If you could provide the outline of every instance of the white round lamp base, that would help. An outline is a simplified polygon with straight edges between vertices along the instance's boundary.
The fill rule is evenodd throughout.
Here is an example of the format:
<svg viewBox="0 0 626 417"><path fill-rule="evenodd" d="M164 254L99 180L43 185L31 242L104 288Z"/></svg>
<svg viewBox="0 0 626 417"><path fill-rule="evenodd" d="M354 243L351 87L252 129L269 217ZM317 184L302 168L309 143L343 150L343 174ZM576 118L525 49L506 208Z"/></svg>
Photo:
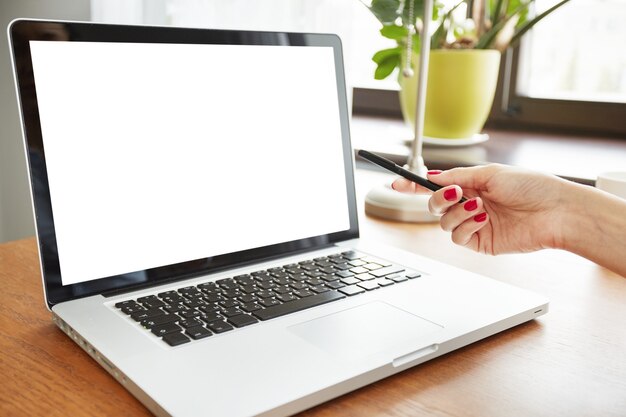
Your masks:
<svg viewBox="0 0 626 417"><path fill-rule="evenodd" d="M439 221L439 216L432 215L428 210L428 206L429 194L413 194L397 192L391 188L390 184L386 184L376 187L369 191L365 198L365 212L370 215L386 219L414 223L429 223Z"/></svg>

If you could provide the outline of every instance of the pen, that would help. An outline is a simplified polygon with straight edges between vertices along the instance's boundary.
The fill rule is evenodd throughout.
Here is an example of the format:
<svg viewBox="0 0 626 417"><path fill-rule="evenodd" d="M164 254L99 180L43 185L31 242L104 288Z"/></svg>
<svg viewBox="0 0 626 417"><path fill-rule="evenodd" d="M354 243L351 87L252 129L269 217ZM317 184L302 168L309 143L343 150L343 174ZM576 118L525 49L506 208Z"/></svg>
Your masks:
<svg viewBox="0 0 626 417"><path fill-rule="evenodd" d="M358 155L371 162L384 168L420 185L432 191L437 191L443 187L422 177L417 175L410 171L403 168L392 161L380 156L365 150L359 150ZM463 196L459 202L464 202L468 200Z"/></svg>

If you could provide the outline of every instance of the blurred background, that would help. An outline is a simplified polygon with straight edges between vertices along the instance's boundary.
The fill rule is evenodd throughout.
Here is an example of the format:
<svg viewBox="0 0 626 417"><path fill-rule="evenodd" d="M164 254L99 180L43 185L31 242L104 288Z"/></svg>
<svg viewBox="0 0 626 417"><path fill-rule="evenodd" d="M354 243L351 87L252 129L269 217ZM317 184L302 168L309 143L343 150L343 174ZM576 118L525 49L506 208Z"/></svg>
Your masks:
<svg viewBox="0 0 626 417"><path fill-rule="evenodd" d="M368 113L394 115L399 109L387 106L387 97L398 89L395 75L378 82L373 76L375 66L371 59L375 51L393 46L393 42L379 35L380 24L360 0L72 0L1 0L0 5L0 22L3 28L0 43L0 242L18 239L34 235L29 189L11 64L5 28L12 19L22 17L132 24L168 25L193 27L338 33L343 41L349 98L355 89L369 94L354 94L354 109L367 108ZM497 99L491 117L519 127L559 129L573 133L588 132L626 138L626 24L626 0L573 0L549 17L550 24L538 24L524 40L520 47L507 53ZM537 14L555 4L555 0L536 0ZM541 117L523 109L543 105ZM608 108L624 117L601 118Z"/></svg>

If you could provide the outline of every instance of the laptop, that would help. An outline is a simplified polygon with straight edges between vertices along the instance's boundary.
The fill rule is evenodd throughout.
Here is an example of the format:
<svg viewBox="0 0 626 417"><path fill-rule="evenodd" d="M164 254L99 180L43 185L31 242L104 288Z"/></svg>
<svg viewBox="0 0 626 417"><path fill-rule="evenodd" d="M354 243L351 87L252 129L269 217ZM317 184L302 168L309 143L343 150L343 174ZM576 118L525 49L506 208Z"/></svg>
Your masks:
<svg viewBox="0 0 626 417"><path fill-rule="evenodd" d="M111 25L75 22L15 20L8 27L23 127L46 304L56 325L157 416L288 416L547 313L548 301L545 297L404 251L359 239L359 233L341 43L336 35Z"/></svg>

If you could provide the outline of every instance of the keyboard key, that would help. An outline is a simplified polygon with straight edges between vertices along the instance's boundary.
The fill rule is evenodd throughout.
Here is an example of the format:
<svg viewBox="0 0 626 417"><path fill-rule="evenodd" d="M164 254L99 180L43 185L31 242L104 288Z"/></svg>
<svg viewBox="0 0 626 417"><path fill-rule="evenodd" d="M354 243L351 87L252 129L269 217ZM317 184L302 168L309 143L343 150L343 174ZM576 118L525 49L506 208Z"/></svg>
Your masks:
<svg viewBox="0 0 626 417"><path fill-rule="evenodd" d="M138 304L130 304L121 307L121 311L126 314L129 315L139 312L146 311L146 308Z"/></svg>
<svg viewBox="0 0 626 417"><path fill-rule="evenodd" d="M276 298L281 301L284 302L288 302L293 301L298 299L298 297L297 297L292 294L278 294Z"/></svg>
<svg viewBox="0 0 626 417"><path fill-rule="evenodd" d="M379 278L384 276L386 275L398 273L404 271L404 267L399 266L395 265L385 267L369 272L373 275Z"/></svg>
<svg viewBox="0 0 626 417"><path fill-rule="evenodd" d="M171 296L179 296L179 294L177 291L171 290L170 291L162 292L157 294L159 298L165 298Z"/></svg>
<svg viewBox="0 0 626 417"><path fill-rule="evenodd" d="M369 270L374 270L382 268L383 266L379 264L375 263L369 263L364 265L363 266L363 267Z"/></svg>
<svg viewBox="0 0 626 417"><path fill-rule="evenodd" d="M195 294L201 292L194 286L188 286L178 289L178 291L179 293L185 295L185 296L188 295Z"/></svg>
<svg viewBox="0 0 626 417"><path fill-rule="evenodd" d="M125 300L127 301L122 301L115 304L115 307L120 309L125 306L133 305L137 304L135 300Z"/></svg>
<svg viewBox="0 0 626 417"><path fill-rule="evenodd" d="M213 312L217 312L221 311L221 309L218 305L214 304L210 304L212 305L207 305L198 307L198 310L204 313L204 314L208 314Z"/></svg>
<svg viewBox="0 0 626 417"><path fill-rule="evenodd" d="M351 272L358 275L358 274L367 273L369 270L363 267L354 267L350 269Z"/></svg>
<svg viewBox="0 0 626 417"><path fill-rule="evenodd" d="M330 282L338 280L340 277L337 275L331 274L327 274L323 276L322 275L321 279L326 282Z"/></svg>
<svg viewBox="0 0 626 417"><path fill-rule="evenodd" d="M178 324L184 328L186 328L198 326L204 324L197 318L191 318L193 319L183 320L179 321Z"/></svg>
<svg viewBox="0 0 626 417"><path fill-rule="evenodd" d="M291 289L289 286L285 285L286 286L282 286L274 288L273 291L277 294L286 294L292 291L292 287Z"/></svg>
<svg viewBox="0 0 626 417"><path fill-rule="evenodd" d="M181 333L171 333L164 336L163 335L163 340L171 346L175 346L189 342L190 340L189 338Z"/></svg>
<svg viewBox="0 0 626 417"><path fill-rule="evenodd" d="M188 310L188 308L182 304L174 304L170 305L163 307L163 311L164 310L169 313L175 313Z"/></svg>
<svg viewBox="0 0 626 417"><path fill-rule="evenodd" d="M144 311L140 311L131 314L131 318L136 321L140 321L151 318L163 315L166 314L162 310L158 308L153 308L155 309L149 309Z"/></svg>
<svg viewBox="0 0 626 417"><path fill-rule="evenodd" d="M192 339L196 340L211 336L212 334L210 331L205 328L201 326L194 326L196 327L191 327L187 329L186 329L185 333L191 337Z"/></svg>
<svg viewBox="0 0 626 417"><path fill-rule="evenodd" d="M166 323L160 325L154 326L151 328L151 332L157 336L161 337L169 333L175 332L179 332L183 329L174 323Z"/></svg>
<svg viewBox="0 0 626 417"><path fill-rule="evenodd" d="M230 300L226 300L219 302L220 305L225 308L229 308L234 307L239 305L239 302L235 301L237 300L228 299Z"/></svg>
<svg viewBox="0 0 626 417"><path fill-rule="evenodd" d="M155 326L160 326L161 324L170 323L180 320L180 318L175 314L164 314L161 316L152 317L141 322L141 325L147 329L151 329Z"/></svg>
<svg viewBox="0 0 626 417"><path fill-rule="evenodd" d="M155 295L151 295L149 296L139 297L137 300L137 302L142 304L146 302L159 301L159 300Z"/></svg>
<svg viewBox="0 0 626 417"><path fill-rule="evenodd" d="M301 298L308 297L314 295L314 293L307 289L301 289L303 290L299 290L292 292L296 295Z"/></svg>
<svg viewBox="0 0 626 417"><path fill-rule="evenodd" d="M154 299L156 300L146 301L145 301L142 303L144 307L145 307L148 309L156 308L165 306L166 304L162 301L158 299Z"/></svg>
<svg viewBox="0 0 626 417"><path fill-rule="evenodd" d="M311 278L305 281L309 286L316 286L324 283L325 282L318 278Z"/></svg>
<svg viewBox="0 0 626 417"><path fill-rule="evenodd" d="M243 314L243 311L241 310L237 307L233 307L223 310L221 314L227 317L231 317L236 315Z"/></svg>
<svg viewBox="0 0 626 417"><path fill-rule="evenodd" d="M356 259L358 260L354 260L347 263L351 265L354 267L363 266L367 263L359 259Z"/></svg>
<svg viewBox="0 0 626 417"><path fill-rule="evenodd" d="M275 306L280 304L282 303L278 300L273 298L266 298L258 303L266 307L270 307Z"/></svg>
<svg viewBox="0 0 626 417"><path fill-rule="evenodd" d="M361 282L360 280L354 277L347 277L349 278L345 278L341 279L341 283L342 282L345 284L350 285L355 284Z"/></svg>
<svg viewBox="0 0 626 417"><path fill-rule="evenodd" d="M336 275L342 278L345 278L350 277L354 275L352 272L348 271L338 271L337 270Z"/></svg>
<svg viewBox="0 0 626 417"><path fill-rule="evenodd" d="M316 293L322 293L328 291L330 289L323 285L319 285L317 286L311 287L311 290Z"/></svg>
<svg viewBox="0 0 626 417"><path fill-rule="evenodd" d="M362 258L365 256L364 255L356 251L345 251L347 252L341 252L343 253L341 255L345 258L349 260L353 260Z"/></svg>
<svg viewBox="0 0 626 417"><path fill-rule="evenodd" d="M345 286L346 284L343 283L339 281L337 281L327 282L326 286L333 289L337 289Z"/></svg>
<svg viewBox="0 0 626 417"><path fill-rule="evenodd" d="M421 274L417 272L413 271L409 272L408 272L405 274L407 278L411 279L415 279L416 278L421 277Z"/></svg>
<svg viewBox="0 0 626 417"><path fill-rule="evenodd" d="M289 286L295 290L300 290L308 288L307 284L306 284L302 282L296 282L298 283L293 283Z"/></svg>
<svg viewBox="0 0 626 417"><path fill-rule="evenodd" d="M276 296L276 294L272 291L261 290L256 293L256 297L257 296L261 298L270 298Z"/></svg>
<svg viewBox="0 0 626 417"><path fill-rule="evenodd" d="M223 296L227 298L235 298L245 295L237 289L229 289L223 292Z"/></svg>
<svg viewBox="0 0 626 417"><path fill-rule="evenodd" d="M258 300L258 298L253 295L248 294L240 297L239 296L239 300L244 303L248 303L253 302Z"/></svg>
<svg viewBox="0 0 626 417"><path fill-rule="evenodd" d="M397 283L400 282L406 281L408 280L406 276L398 274L393 274L395 275L387 276L386 278L391 280Z"/></svg>
<svg viewBox="0 0 626 417"><path fill-rule="evenodd" d="M356 284L360 287L365 289L369 291L372 290L379 288L379 284L374 281L365 281L358 284Z"/></svg>
<svg viewBox="0 0 626 417"><path fill-rule="evenodd" d="M200 316L200 319L207 323L212 321L219 320L223 320L224 318L216 312L210 312Z"/></svg>
<svg viewBox="0 0 626 417"><path fill-rule="evenodd" d="M365 292L365 289L362 288L356 285L350 285L339 289L339 291L345 294L350 296L358 294Z"/></svg>
<svg viewBox="0 0 626 417"><path fill-rule="evenodd" d="M215 333L221 333L232 330L234 327L227 323L223 321L212 321L208 323L207 322L207 327L212 331Z"/></svg>
<svg viewBox="0 0 626 417"><path fill-rule="evenodd" d="M203 313L198 310L192 309L194 310L190 310L182 311L178 312L177 315L184 319L189 319L202 316L205 313Z"/></svg>
<svg viewBox="0 0 626 417"><path fill-rule="evenodd" d="M335 291L329 291L324 293L315 295L308 297L285 303L254 312L253 314L261 320L267 320L320 305L346 297L342 294Z"/></svg>
<svg viewBox="0 0 626 417"><path fill-rule="evenodd" d="M373 275L369 273L364 273L360 274L354 276L361 281L365 281L370 280L375 278L374 275Z"/></svg>
<svg viewBox="0 0 626 417"><path fill-rule="evenodd" d="M383 287L391 285L395 284L394 283L393 281L386 278L380 278L375 281L379 286Z"/></svg>
<svg viewBox="0 0 626 417"><path fill-rule="evenodd" d="M201 299L195 299L193 300L189 300L184 302L184 305L188 307L189 308L194 308L199 307L203 305L206 305L206 301L204 301Z"/></svg>
<svg viewBox="0 0 626 417"><path fill-rule="evenodd" d="M244 304L241 308L243 310L247 312L252 312L260 309L263 308L263 307L256 303L255 302L251 302L251 303Z"/></svg>
<svg viewBox="0 0 626 417"><path fill-rule="evenodd" d="M258 322L258 319L249 315L245 314L240 314L242 315L239 315L228 318L228 322L239 328L242 327L253 324Z"/></svg>

